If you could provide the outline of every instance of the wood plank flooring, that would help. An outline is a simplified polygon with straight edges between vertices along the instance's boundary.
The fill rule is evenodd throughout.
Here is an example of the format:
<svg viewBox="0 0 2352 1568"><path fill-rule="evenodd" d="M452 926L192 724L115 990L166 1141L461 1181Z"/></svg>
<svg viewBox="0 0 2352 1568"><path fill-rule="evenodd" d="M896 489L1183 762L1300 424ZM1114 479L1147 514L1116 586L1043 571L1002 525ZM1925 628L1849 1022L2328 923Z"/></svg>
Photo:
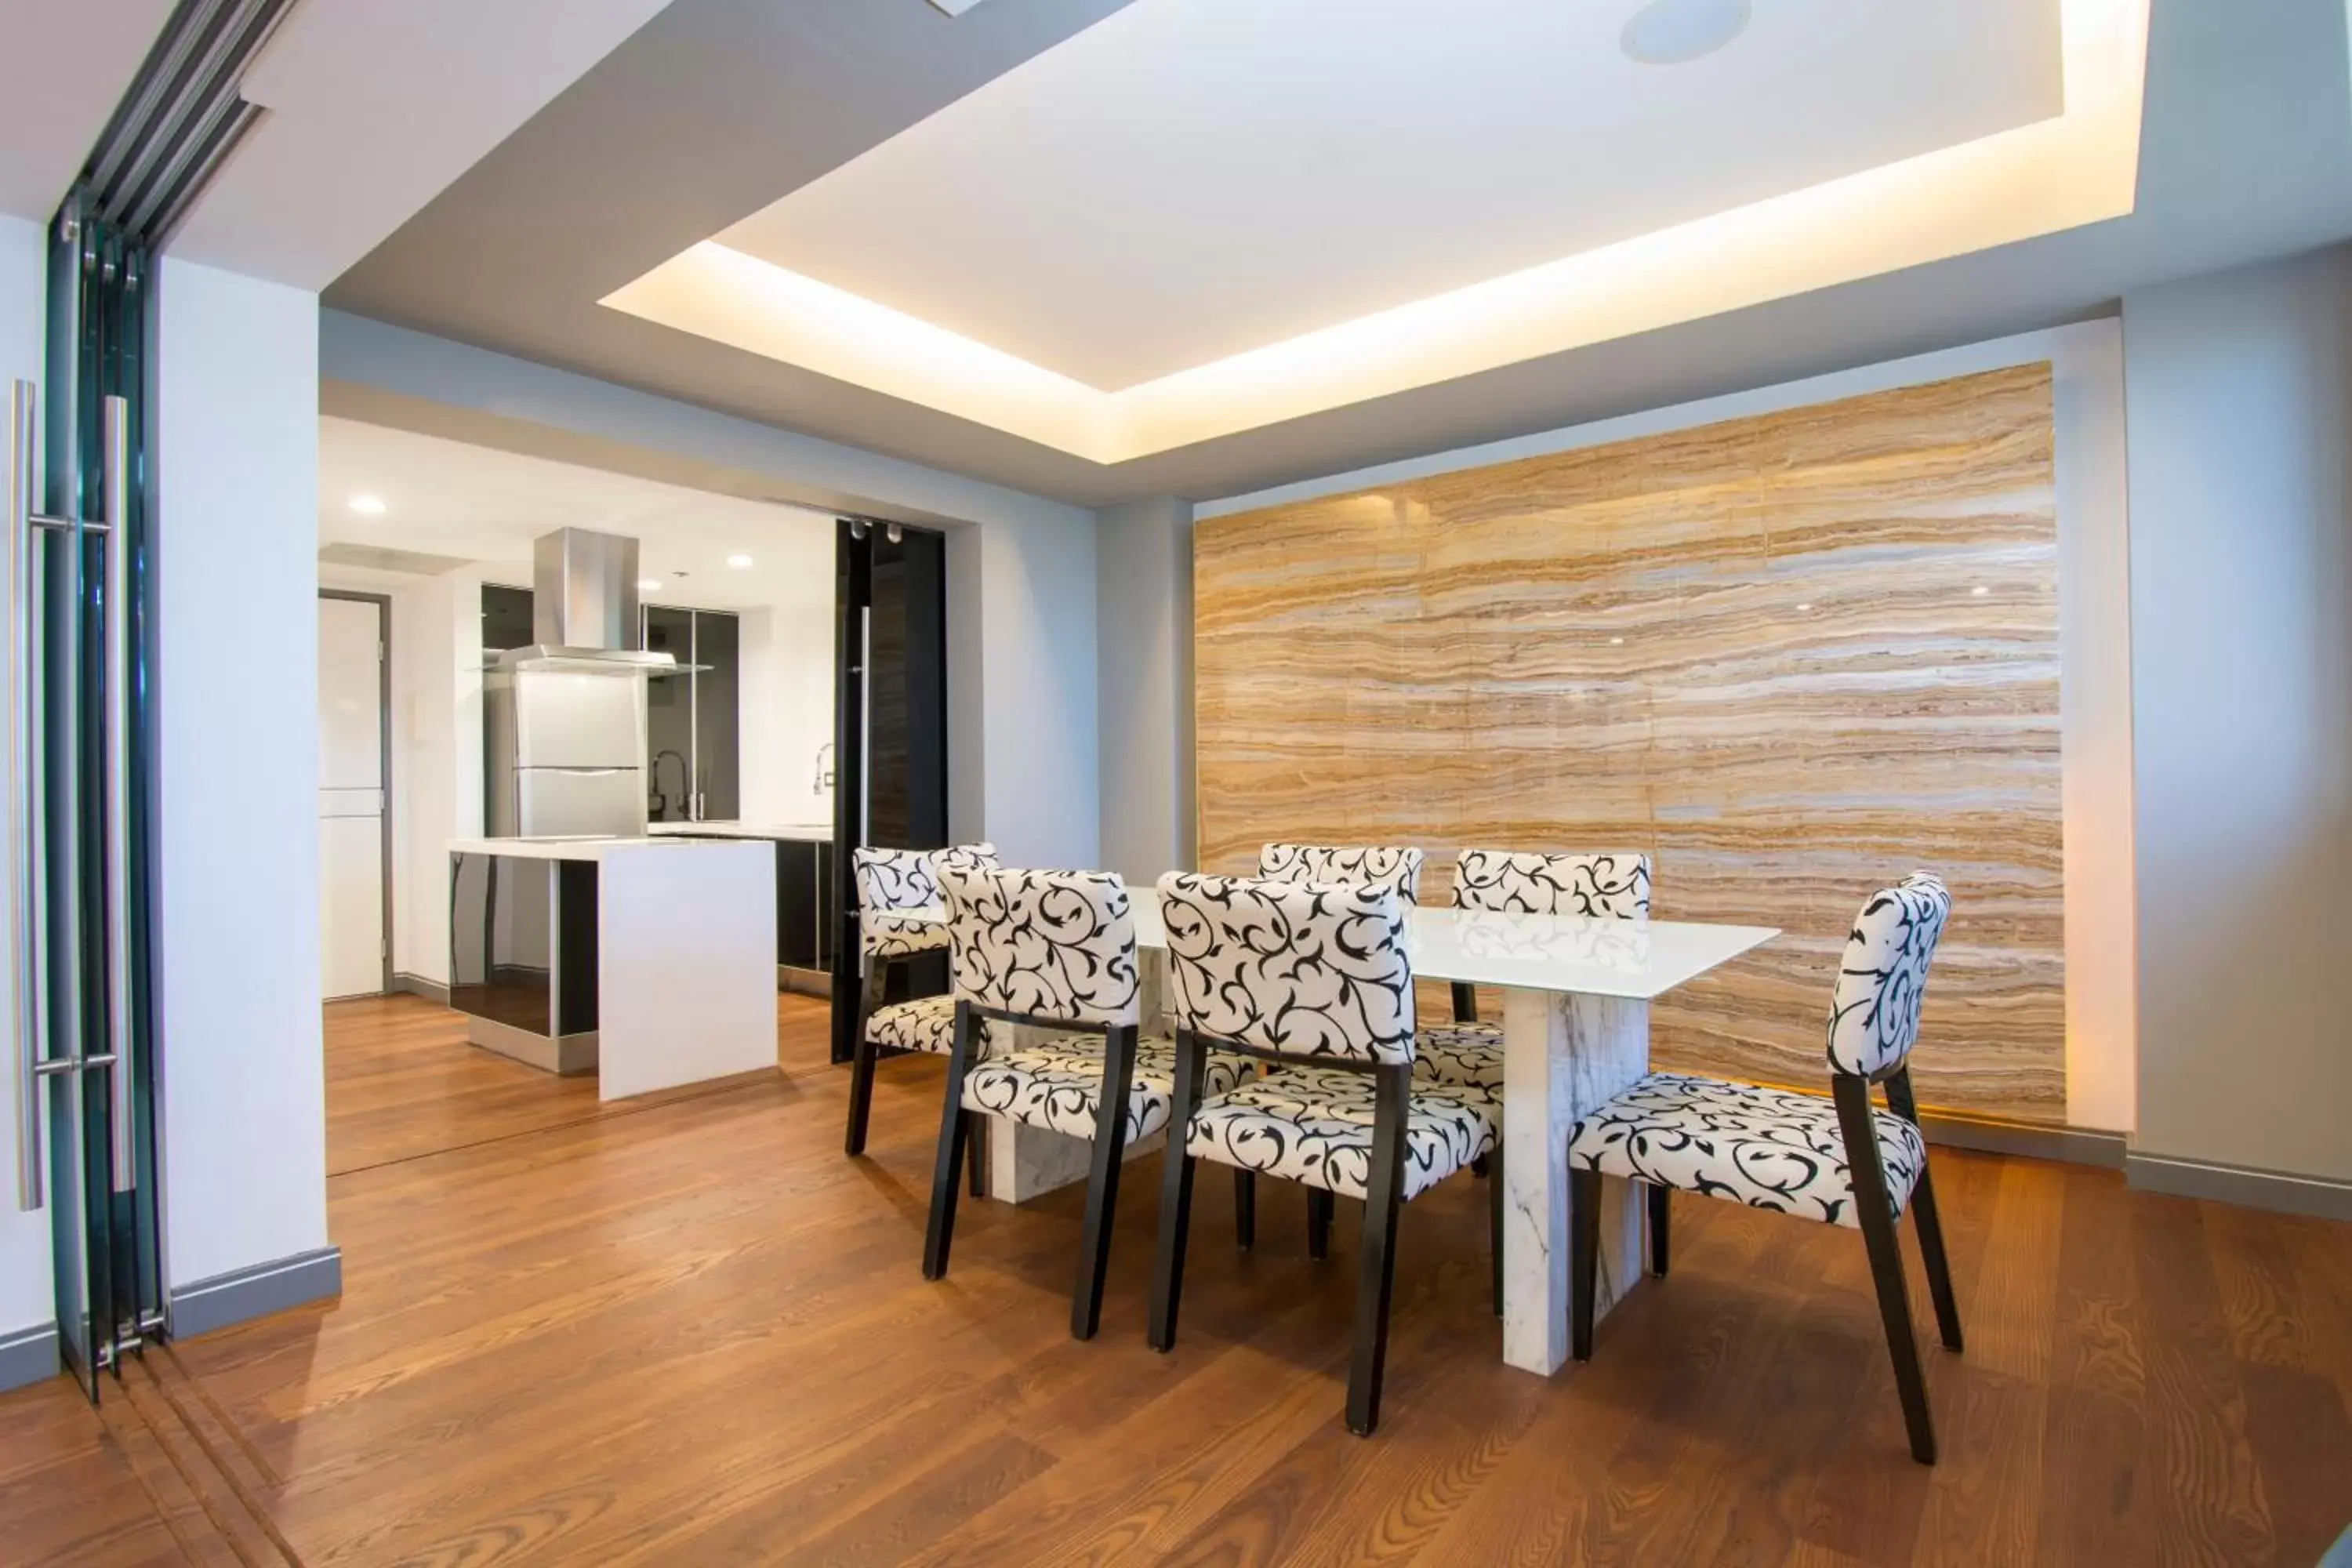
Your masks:
<svg viewBox="0 0 2352 1568"><path fill-rule="evenodd" d="M1180 1343L1164 1358L1142 1344L1158 1161L1131 1168L1099 1339L1066 1337L1078 1195L964 1209L950 1279L926 1285L917 1268L940 1075L929 1060L884 1065L866 1161L839 1153L846 1075L825 1063L823 1008L780 997L780 1073L621 1107L466 1047L454 1016L411 998L330 1010L331 1225L347 1264L343 1300L152 1352L95 1415L63 1381L0 1398L0 1563L2312 1563L2352 1515L2352 1226L2130 1193L2115 1173L1938 1149L1934 1158L1969 1341L1964 1357L1926 1350L1944 1458L1932 1471L1911 1463L1856 1236L1706 1200L1677 1201L1674 1276L1644 1282L1600 1331L1594 1362L1546 1382L1501 1366L1486 1293L1484 1193L1461 1180L1407 1208L1382 1430L1360 1442L1340 1421L1355 1248L1347 1205L1329 1263L1308 1262L1299 1194L1263 1194L1256 1250L1234 1250L1223 1175L1204 1174Z"/></svg>

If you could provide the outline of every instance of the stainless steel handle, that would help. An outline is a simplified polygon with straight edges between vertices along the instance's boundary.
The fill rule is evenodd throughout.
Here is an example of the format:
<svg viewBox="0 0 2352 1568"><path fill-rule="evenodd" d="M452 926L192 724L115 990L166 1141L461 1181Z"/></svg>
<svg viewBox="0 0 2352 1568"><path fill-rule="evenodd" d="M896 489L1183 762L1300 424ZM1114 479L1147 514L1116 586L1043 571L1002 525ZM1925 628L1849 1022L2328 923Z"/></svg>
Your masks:
<svg viewBox="0 0 2352 1568"><path fill-rule="evenodd" d="M45 979L37 954L45 944L33 909L33 841L37 825L32 808L34 753L30 734L33 677L31 610L36 530L33 521L37 387L19 379L12 385L9 419L10 458L5 546L8 624L8 843L5 855L7 923L14 965L15 1059L10 1076L15 1113L18 1210L34 1211L45 1205L41 1091L37 1077L42 1021L38 992Z"/></svg>
<svg viewBox="0 0 2352 1568"><path fill-rule="evenodd" d="M108 1048L114 1059L110 1067L112 1187L118 1194L134 1189L137 1175L133 1113L135 1061L131 1036L130 806L131 803L130 572L128 405L121 396L106 396L102 405L102 463L105 569L101 629L104 648L105 809Z"/></svg>

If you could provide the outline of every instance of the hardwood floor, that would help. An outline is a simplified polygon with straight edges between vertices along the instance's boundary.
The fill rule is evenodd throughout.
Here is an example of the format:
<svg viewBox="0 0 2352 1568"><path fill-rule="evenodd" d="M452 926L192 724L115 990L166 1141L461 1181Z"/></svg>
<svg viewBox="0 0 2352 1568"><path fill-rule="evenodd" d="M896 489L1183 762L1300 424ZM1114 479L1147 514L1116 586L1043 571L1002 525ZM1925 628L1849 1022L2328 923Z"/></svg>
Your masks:
<svg viewBox="0 0 2352 1568"><path fill-rule="evenodd" d="M1944 1458L1932 1471L1910 1461L1857 1236L1719 1203L1677 1200L1674 1276L1643 1283L1600 1329L1594 1362L1547 1382L1501 1366L1487 1292L1484 1192L1458 1181L1408 1207L1382 1430L1361 1442L1341 1425L1355 1236L1345 1205L1331 1262L1308 1263L1300 1194L1265 1191L1255 1251L1235 1252L1221 1173L1203 1175L1179 1345L1161 1358L1142 1343L1158 1163L1130 1173L1100 1338L1079 1345L1066 1331L1079 1195L963 1209L950 1278L927 1286L917 1268L940 1075L929 1060L885 1064L866 1161L840 1155L846 1074L825 1064L822 1007L780 997L780 1072L648 1106L600 1107L571 1084L511 1082L439 1011L410 999L339 1006L331 1016L331 1226L347 1260L343 1300L152 1352L96 1415L62 1382L0 1398L0 1563L2312 1563L2352 1513L2352 1226L2134 1194L2114 1173L1938 1149L1935 1163L1969 1342L1964 1357L1926 1350Z"/></svg>

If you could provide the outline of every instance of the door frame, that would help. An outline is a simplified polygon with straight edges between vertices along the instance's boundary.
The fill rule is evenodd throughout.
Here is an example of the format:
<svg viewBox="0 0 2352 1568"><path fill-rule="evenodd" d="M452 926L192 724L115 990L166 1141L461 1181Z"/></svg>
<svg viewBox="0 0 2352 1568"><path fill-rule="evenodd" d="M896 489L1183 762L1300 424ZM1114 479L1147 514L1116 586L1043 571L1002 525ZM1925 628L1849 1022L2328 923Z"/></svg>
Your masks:
<svg viewBox="0 0 2352 1568"><path fill-rule="evenodd" d="M378 663L379 712L379 791L383 807L380 817L382 994L391 994L394 989L393 851L394 777L392 739L392 670L393 649L392 599L391 595L320 586L318 597L372 604L377 607L380 653Z"/></svg>

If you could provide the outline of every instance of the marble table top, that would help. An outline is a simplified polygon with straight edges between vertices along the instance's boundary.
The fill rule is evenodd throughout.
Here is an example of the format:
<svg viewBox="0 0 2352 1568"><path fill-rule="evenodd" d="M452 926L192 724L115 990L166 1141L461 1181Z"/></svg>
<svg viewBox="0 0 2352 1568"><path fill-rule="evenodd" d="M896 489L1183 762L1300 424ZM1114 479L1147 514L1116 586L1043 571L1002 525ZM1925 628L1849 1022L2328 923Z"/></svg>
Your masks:
<svg viewBox="0 0 2352 1568"><path fill-rule="evenodd" d="M1588 917L1501 913L1451 908L1415 908L1409 915L1407 944L1415 974L1425 979L1643 1000L1653 999L1781 934L1774 928ZM1129 887L1139 947L1162 949L1166 942L1156 889ZM943 920L944 911L937 908L901 911L902 915Z"/></svg>

